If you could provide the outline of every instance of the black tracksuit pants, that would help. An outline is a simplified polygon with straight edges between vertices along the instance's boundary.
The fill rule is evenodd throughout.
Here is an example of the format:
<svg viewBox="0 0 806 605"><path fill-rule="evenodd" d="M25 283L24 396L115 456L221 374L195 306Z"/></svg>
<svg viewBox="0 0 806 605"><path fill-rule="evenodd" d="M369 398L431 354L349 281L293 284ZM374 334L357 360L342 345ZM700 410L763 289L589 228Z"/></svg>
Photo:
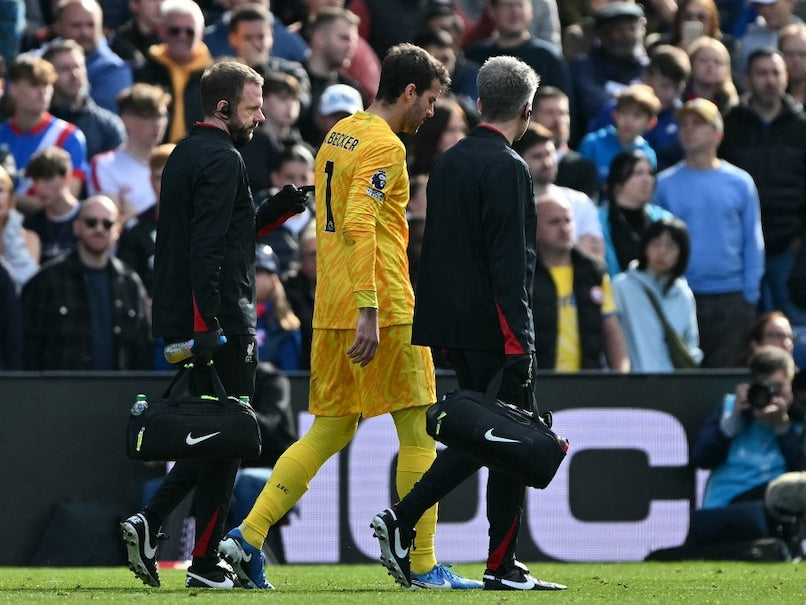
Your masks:
<svg viewBox="0 0 806 605"><path fill-rule="evenodd" d="M487 565L488 570L505 573L514 566L518 534L521 522L525 492L525 485L510 477L491 471L488 479L486 495L490 538ZM480 468L479 464L457 450L449 447L440 452L429 469L397 506L396 514L403 525L411 528L425 511L435 504ZM504 365L505 358L503 353L452 349L445 352L446 356L456 372L459 388L484 392L494 376Z"/></svg>
<svg viewBox="0 0 806 605"><path fill-rule="evenodd" d="M195 545L192 552L194 565L210 566L218 562L217 547L224 534L228 508L240 460L180 460L175 464L145 508L145 512L150 521L161 523L195 486L195 494L193 508L196 521ZM216 370L227 394L236 396L247 395L251 398L254 392L257 348L252 335L228 336L227 341L215 353L213 359ZM196 394L213 393L208 374L205 368L194 368L194 379Z"/></svg>

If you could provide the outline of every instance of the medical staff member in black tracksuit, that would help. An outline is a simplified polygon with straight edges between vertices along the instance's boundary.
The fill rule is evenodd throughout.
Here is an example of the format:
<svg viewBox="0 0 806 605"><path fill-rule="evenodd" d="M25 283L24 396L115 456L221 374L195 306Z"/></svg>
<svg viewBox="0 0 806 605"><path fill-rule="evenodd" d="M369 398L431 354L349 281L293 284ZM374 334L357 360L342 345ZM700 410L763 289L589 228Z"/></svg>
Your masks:
<svg viewBox="0 0 806 605"><path fill-rule="evenodd" d="M442 349L456 371L459 388L483 391L503 366L504 372L498 398L524 407L533 405L527 391L531 387L534 346L531 295L535 261L536 215L529 169L510 144L521 137L529 123L538 77L530 67L514 57L500 56L487 60L478 74L480 123L467 137L443 153L430 174L427 191L428 205L416 295L412 343ZM487 565L483 578L485 590L562 590L566 586L536 579L514 558L526 486L491 470L487 487L487 506L490 538ZM389 539L380 538L383 562L399 560L399 570L389 568L395 578L405 577L407 561L392 544L406 544L418 516L479 469L479 465L457 450L446 447L405 499L373 518L373 526Z"/></svg>
<svg viewBox="0 0 806 605"><path fill-rule="evenodd" d="M304 208L305 194L289 185L255 212L244 162L238 149L248 142L255 128L265 119L262 113L262 76L240 63L227 61L211 65L202 76L201 91L205 122L197 123L171 154L163 171L155 255L153 294L153 334L169 343L194 340L194 382L197 394L212 393L206 362L212 360L227 394L252 397L256 364L255 325L255 232L265 232ZM156 560L157 533L164 519L195 486L196 539L185 585L192 588L230 588L239 585L236 575L219 565L217 549L222 534L239 460L178 461L144 510L125 520L121 527L132 571L147 585L160 586Z"/></svg>

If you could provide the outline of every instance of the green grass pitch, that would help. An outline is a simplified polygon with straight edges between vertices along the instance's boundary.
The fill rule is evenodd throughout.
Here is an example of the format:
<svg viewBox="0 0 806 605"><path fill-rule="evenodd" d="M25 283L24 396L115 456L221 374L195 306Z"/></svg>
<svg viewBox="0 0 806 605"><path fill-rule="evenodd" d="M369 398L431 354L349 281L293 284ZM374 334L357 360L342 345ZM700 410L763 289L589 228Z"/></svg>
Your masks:
<svg viewBox="0 0 806 605"><path fill-rule="evenodd" d="M803 605L806 601L806 564L784 563L687 562L683 563L652 563L596 564L546 563L529 565L536 576L568 584L568 591L552 593L518 593L510 592L401 590L386 574L381 565L293 565L269 567L266 574L277 590L271 592L246 590L214 591L184 588L184 570L161 569L162 587L158 589L144 587L126 568L0 568L0 603L51 604L95 604L118 603L149 605L187 603L308 603L318 605L333 605L349 603L418 604L474 604L548 603L567 604L615 603L622 604L750 604ZM462 564L454 569L460 573L479 578L483 570L482 564Z"/></svg>

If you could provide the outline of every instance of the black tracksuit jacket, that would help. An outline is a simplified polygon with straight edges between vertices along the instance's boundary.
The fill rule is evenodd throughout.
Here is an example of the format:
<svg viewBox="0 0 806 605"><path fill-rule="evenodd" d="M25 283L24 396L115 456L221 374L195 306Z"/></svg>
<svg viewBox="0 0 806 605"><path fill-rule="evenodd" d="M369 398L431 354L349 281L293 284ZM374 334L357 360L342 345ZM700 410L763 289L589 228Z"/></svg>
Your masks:
<svg viewBox="0 0 806 605"><path fill-rule="evenodd" d="M532 181L526 164L511 148L501 133L487 126L478 126L465 138L441 156L431 173L427 188L429 204L417 283L412 342L417 344L458 349L496 351L506 354L528 354L534 351L534 335L531 308L532 283L535 265L536 215L532 192Z"/></svg>
<svg viewBox="0 0 806 605"><path fill-rule="evenodd" d="M168 341L190 339L193 332L214 329L219 325L228 336L254 334L256 321L254 276L255 252L255 223L253 201L243 160L227 132L206 124L196 124L188 136L180 142L169 158L163 173L155 254L153 293L153 334Z"/></svg>

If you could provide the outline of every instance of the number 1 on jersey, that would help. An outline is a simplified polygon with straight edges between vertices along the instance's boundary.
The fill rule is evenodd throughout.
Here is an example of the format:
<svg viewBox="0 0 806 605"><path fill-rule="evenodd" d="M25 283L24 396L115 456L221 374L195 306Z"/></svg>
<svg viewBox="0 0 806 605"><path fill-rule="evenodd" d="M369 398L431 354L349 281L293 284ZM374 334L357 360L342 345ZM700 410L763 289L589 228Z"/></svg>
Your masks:
<svg viewBox="0 0 806 605"><path fill-rule="evenodd" d="M325 165L325 173L327 176L325 195L325 205L326 217L324 231L327 232L335 233L336 229L332 211L332 181L334 166L333 160L328 160Z"/></svg>

